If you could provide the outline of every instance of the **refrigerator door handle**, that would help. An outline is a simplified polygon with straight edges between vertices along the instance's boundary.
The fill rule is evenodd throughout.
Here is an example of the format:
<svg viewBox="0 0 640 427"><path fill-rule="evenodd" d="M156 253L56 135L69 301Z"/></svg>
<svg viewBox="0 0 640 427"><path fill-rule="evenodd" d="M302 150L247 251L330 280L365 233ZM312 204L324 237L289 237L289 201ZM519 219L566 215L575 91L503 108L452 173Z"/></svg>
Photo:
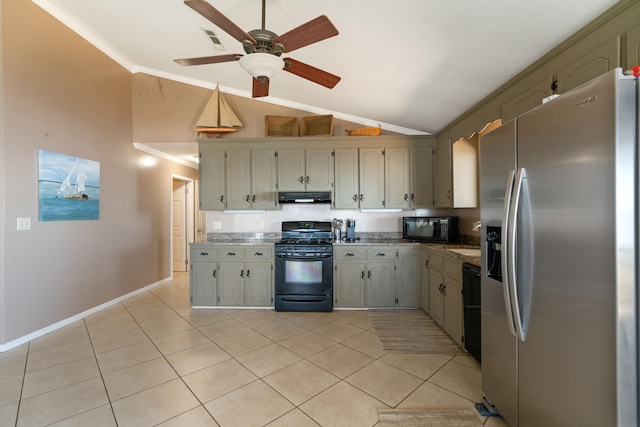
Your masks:
<svg viewBox="0 0 640 427"><path fill-rule="evenodd" d="M526 177L526 173L524 168L519 168L516 172L514 182L514 186L512 196L512 200L510 204L509 221L507 234L508 244L507 252L508 262L508 269L507 273L508 277L509 292L511 296L511 304L513 317L517 336L521 341L525 340L526 331L523 326L522 318L519 301L516 264L517 260L516 242L517 236L517 223L522 193L523 181Z"/></svg>
<svg viewBox="0 0 640 427"><path fill-rule="evenodd" d="M513 317L510 290L510 271L513 269L510 263L508 254L510 245L507 232L510 224L510 212L511 200L514 184L514 179L515 171L511 170L508 174L507 179L504 201L502 223L503 231L501 235L501 263L503 270L502 278L503 282L502 288L503 292L507 321L510 333L516 337L516 333Z"/></svg>

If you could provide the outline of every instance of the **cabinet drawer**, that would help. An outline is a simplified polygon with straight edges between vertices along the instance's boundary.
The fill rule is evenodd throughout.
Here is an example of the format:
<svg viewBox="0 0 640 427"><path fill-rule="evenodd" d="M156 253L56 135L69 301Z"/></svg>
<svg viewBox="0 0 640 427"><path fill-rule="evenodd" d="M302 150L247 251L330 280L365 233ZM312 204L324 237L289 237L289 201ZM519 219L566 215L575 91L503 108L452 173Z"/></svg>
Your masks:
<svg viewBox="0 0 640 427"><path fill-rule="evenodd" d="M429 264L430 268L433 268L438 270L443 271L444 267L444 258L443 256L433 252L430 252L429 259Z"/></svg>
<svg viewBox="0 0 640 427"><path fill-rule="evenodd" d="M444 262L444 270L445 274L461 282L462 280L462 262L445 259Z"/></svg>
<svg viewBox="0 0 640 427"><path fill-rule="evenodd" d="M396 250L393 248L382 247L384 248L373 248L367 249L367 260L395 260L396 254Z"/></svg>
<svg viewBox="0 0 640 427"><path fill-rule="evenodd" d="M365 250L361 247L337 248L337 250L334 246L334 258L338 260L364 260Z"/></svg>
<svg viewBox="0 0 640 427"><path fill-rule="evenodd" d="M191 262L205 261L216 260L217 258L217 249L210 247L191 247Z"/></svg>
<svg viewBox="0 0 640 427"><path fill-rule="evenodd" d="M218 252L221 260L227 259L228 260L236 260L245 258L245 249L238 247L229 247L225 248L220 248Z"/></svg>
<svg viewBox="0 0 640 427"><path fill-rule="evenodd" d="M245 249L246 253L246 259L251 260L273 260L273 248L269 247L260 247L250 247Z"/></svg>

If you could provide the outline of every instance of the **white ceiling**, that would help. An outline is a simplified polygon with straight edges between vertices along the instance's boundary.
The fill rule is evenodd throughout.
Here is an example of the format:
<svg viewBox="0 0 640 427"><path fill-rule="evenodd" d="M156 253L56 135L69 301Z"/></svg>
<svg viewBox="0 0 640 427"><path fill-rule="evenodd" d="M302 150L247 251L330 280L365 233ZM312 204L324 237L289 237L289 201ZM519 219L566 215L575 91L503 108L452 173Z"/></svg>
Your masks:
<svg viewBox="0 0 640 427"><path fill-rule="evenodd" d="M464 112L613 5L615 0L350 0L266 0L266 28L278 34L282 34L320 15L327 15L339 31L339 35L291 52L288 56L342 77L335 89L329 89L286 72L279 73L271 80L269 97L256 102L271 102L369 125L382 124L383 128L409 134L436 133ZM240 43L178 0L32 0L133 72L143 72L188 83L212 88L219 82L224 92L251 97L251 77L235 62L185 67L176 64L173 59L244 52ZM211 4L245 31L261 28L261 0L208 0ZM227 51L217 51L203 33L202 28L214 30Z"/></svg>

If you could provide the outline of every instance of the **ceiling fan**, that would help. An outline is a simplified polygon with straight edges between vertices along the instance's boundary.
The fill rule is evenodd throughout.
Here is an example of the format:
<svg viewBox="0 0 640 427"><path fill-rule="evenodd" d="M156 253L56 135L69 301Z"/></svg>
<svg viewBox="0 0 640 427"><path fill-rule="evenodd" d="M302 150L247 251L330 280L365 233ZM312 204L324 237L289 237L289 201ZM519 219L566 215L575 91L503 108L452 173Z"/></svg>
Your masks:
<svg viewBox="0 0 640 427"><path fill-rule="evenodd" d="M337 35L338 31L327 17L323 15L297 27L280 36L270 31L265 29L265 0L262 1L262 28L245 32L205 0L185 0L184 3L236 39L242 43L246 55L235 54L179 59L173 60L178 64L186 66L218 63L238 60L243 69L253 76L252 97L256 98L268 95L270 78L281 69L331 89L340 81L340 77L314 67L291 58L279 58L283 54Z"/></svg>

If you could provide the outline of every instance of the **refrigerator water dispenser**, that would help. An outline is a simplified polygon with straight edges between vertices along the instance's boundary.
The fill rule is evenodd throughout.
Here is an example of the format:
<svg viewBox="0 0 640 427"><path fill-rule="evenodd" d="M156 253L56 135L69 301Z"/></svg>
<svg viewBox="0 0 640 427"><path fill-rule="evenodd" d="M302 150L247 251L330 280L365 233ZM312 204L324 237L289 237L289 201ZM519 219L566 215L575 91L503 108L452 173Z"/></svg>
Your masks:
<svg viewBox="0 0 640 427"><path fill-rule="evenodd" d="M486 254L487 276L497 281L502 282L501 253L501 227L487 226L486 249Z"/></svg>

